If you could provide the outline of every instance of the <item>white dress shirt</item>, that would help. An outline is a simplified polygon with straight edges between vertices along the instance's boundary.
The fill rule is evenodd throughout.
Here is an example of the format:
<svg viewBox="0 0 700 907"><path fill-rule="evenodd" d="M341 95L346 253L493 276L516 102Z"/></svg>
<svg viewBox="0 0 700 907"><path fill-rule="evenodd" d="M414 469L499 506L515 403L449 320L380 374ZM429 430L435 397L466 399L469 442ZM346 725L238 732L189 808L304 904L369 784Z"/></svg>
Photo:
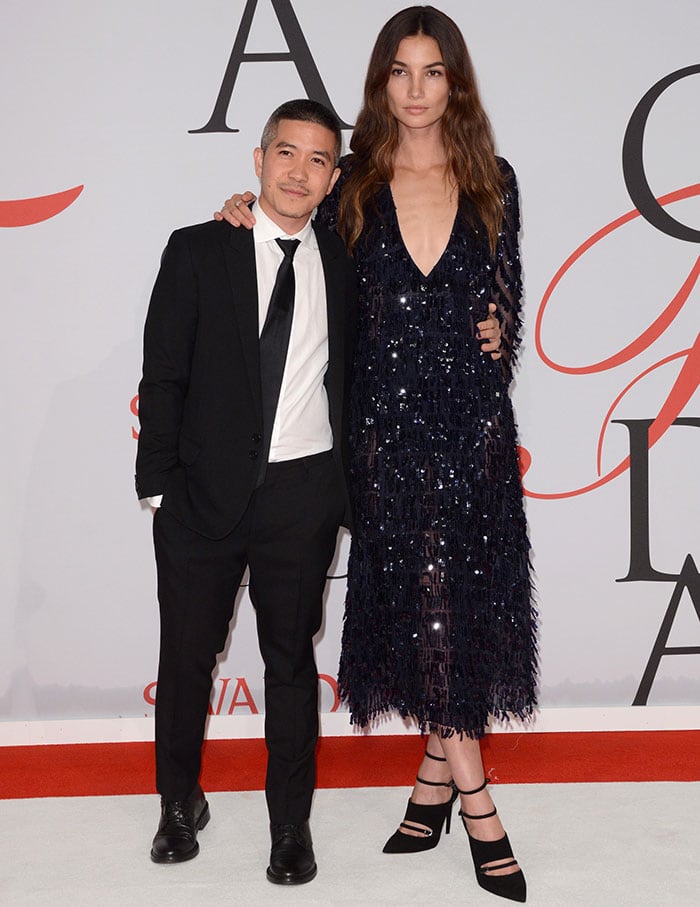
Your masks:
<svg viewBox="0 0 700 907"><path fill-rule="evenodd" d="M328 323L324 274L315 234L310 221L296 234L289 236L267 216L260 206L255 206L256 223L253 229L257 276L259 312L259 334L263 327L278 268L284 256L275 239L297 239L301 242L294 255L295 303L289 346L272 435L269 461L273 462L289 460L330 450L333 443L324 378L328 364Z"/></svg>

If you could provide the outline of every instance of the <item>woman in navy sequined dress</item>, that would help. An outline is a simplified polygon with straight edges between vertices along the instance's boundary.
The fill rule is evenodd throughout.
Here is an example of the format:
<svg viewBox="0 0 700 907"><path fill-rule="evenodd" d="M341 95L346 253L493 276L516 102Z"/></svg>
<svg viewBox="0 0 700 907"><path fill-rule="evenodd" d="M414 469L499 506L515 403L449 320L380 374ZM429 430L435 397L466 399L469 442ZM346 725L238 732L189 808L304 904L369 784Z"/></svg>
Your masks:
<svg viewBox="0 0 700 907"><path fill-rule="evenodd" d="M461 733L475 739L483 736L489 717L529 716L534 703L535 649L529 566L529 549L518 468L516 427L508 391L519 328L520 270L517 241L519 225L517 189L512 168L501 158L498 164L505 177L505 218L493 260L482 228L473 228L473 206L461 198L445 247L427 274L414 261L403 238L391 186L384 183L376 193L354 252L360 283L360 324L351 395L351 492L354 520L338 689L350 708L353 723L364 725L390 709L416 719L423 731ZM487 318L489 302L495 303L502 326L502 354L497 362L481 350L477 326ZM335 226L337 194L322 207L319 218ZM346 175L353 162L351 157L342 162Z"/></svg>
<svg viewBox="0 0 700 907"><path fill-rule="evenodd" d="M485 787L479 744L489 717L530 716L536 700L536 648L529 547L517 457L517 432L508 390L519 339L521 294L518 191L512 167L494 154L490 127L479 98L466 46L455 22L431 7L413 7L396 14L380 32L368 66L363 106L356 124L340 191L337 228L355 255L360 283L360 321L351 402L351 486L354 520L338 686L355 723L363 724L393 708L431 734L404 821L385 847L385 852L408 852L435 846L451 808L451 784L459 791L479 884L495 894L524 901L526 884ZM477 324L487 317L489 303L495 303L502 329L502 357L496 361L480 349Z"/></svg>
<svg viewBox="0 0 700 907"><path fill-rule="evenodd" d="M414 852L436 846L458 794L479 885L495 894L524 902L525 882L485 785L479 742L490 717L531 716L536 696L536 645L528 541L517 458L517 432L508 391L519 340L521 283L518 246L519 212L516 180L509 163L495 156L490 126L482 108L464 39L453 20L432 7L412 7L395 14L380 32L369 64L363 104L335 192L319 208L318 218L339 231L354 254L360 282L360 321L351 395L351 487L354 521L338 687L355 723L364 725L391 709L416 720L429 739L402 825L385 845L385 853ZM501 351L496 359L483 350L479 330L492 304L501 325ZM227 205L232 223L241 222L241 196Z"/></svg>

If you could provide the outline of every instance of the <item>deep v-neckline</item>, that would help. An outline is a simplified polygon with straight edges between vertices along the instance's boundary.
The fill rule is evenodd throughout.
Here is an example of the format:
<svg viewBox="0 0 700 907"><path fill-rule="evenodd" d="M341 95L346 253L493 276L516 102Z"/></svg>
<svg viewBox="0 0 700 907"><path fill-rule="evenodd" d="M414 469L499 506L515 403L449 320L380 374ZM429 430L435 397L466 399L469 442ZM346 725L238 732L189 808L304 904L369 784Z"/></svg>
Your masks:
<svg viewBox="0 0 700 907"><path fill-rule="evenodd" d="M390 184L386 183L396 228L400 242L403 247L406 256L414 268L423 279L429 279L446 254L450 246L454 232L459 210L459 202L456 209L446 244L428 272L425 272L419 267L409 249L402 232L398 215L398 211Z"/></svg>

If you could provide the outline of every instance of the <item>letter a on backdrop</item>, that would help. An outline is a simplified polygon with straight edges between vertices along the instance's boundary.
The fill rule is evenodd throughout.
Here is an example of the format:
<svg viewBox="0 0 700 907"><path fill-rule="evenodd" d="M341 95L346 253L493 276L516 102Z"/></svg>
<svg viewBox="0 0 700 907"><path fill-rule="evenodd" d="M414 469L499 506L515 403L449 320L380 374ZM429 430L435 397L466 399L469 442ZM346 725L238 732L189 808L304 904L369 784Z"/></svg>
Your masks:
<svg viewBox="0 0 700 907"><path fill-rule="evenodd" d="M289 49L288 53L249 53L245 51L257 6L259 0L249 0L246 4L230 57L210 119L202 128L188 131L192 133L235 132L240 130L227 126L226 119L241 62L270 62L293 61L309 98L318 101L337 113L331 102L297 18L292 7L291 0L270 0ZM342 128L353 128L339 117Z"/></svg>

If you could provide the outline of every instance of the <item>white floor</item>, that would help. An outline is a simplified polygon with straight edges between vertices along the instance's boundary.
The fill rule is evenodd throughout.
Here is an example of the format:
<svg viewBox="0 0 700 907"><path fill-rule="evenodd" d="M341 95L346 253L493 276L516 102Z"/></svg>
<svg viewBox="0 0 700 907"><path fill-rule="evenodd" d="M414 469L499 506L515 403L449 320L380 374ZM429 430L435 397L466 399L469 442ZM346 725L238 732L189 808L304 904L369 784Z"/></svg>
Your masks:
<svg viewBox="0 0 700 907"><path fill-rule="evenodd" d="M314 882L298 887L273 886L264 878L269 850L264 794L257 792L209 794L212 821L200 835L201 855L187 864L164 866L152 864L147 855L160 812L157 797L143 796L0 801L0 904L10 907L142 907L218 905L495 905L507 903L478 889L471 867L465 835L458 822L435 850L420 855L382 855L382 844L402 816L409 789L381 788L356 790L320 790L316 796L311 822L319 873ZM680 907L700 905L700 783L629 784L497 785L492 791L528 881L528 903L534 907L617 907L653 905Z"/></svg>

